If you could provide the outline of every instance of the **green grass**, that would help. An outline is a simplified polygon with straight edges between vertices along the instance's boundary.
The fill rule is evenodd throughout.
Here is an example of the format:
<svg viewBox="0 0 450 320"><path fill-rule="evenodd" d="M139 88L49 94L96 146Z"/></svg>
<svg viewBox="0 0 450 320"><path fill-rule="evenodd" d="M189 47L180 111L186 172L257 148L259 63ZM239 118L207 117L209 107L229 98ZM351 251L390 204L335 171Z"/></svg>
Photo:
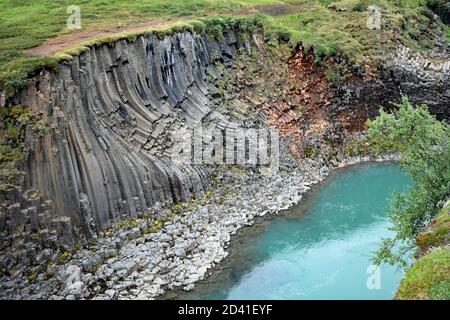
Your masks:
<svg viewBox="0 0 450 320"><path fill-rule="evenodd" d="M54 65L58 59L46 58L30 58L24 54L23 50L39 46L47 39L70 32L66 27L66 21L69 16L66 12L68 5L79 5L81 9L81 16L82 30L91 29L124 26L156 18L177 17L187 15L206 15L211 11L222 12L247 6L280 2L275 0L252 0L248 1L230 0L225 1L215 0L142 0L133 1L107 0L97 0L93 1L81 0L0 0L0 86L13 88L24 84L26 78L34 73L43 66Z"/></svg>
<svg viewBox="0 0 450 320"><path fill-rule="evenodd" d="M395 298L400 300L423 299L429 299L450 300L450 248L433 251L428 253L421 258L407 271L405 276L401 282Z"/></svg>
<svg viewBox="0 0 450 320"><path fill-rule="evenodd" d="M446 300L450 299L450 248L441 249L447 245L450 238L450 201L447 202L429 225L426 231L421 232L416 239L417 245L421 248L422 252L427 252L424 256L417 260L413 266L407 271L405 276L401 283L396 296L397 299L429 299Z"/></svg>
<svg viewBox="0 0 450 320"><path fill-rule="evenodd" d="M0 0L0 86L13 88L24 84L27 77L46 65L54 65L57 60L49 58L30 58L21 51L41 45L45 40L70 31L66 29L66 21L69 16L66 12L68 5L79 5L81 9L82 29L106 28L114 26L124 26L154 18L167 17L194 14L205 14L211 10L224 10L243 6L243 1L193 0L172 0L168 1L160 0L148 0L130 1L108 0L85 1L75 0ZM249 1L248 4L271 2L263 0Z"/></svg>
<svg viewBox="0 0 450 320"><path fill-rule="evenodd" d="M324 1L304 1L304 8L297 13L276 17L268 17L274 28L287 30L291 35L290 40L293 44L301 41L305 47L314 46L316 50L316 55L328 55L343 51L355 64L369 63L373 60L383 58L386 50L395 46L395 42L399 41L405 45L421 51L429 49L433 46L432 40L423 36L426 30L430 31L429 18L424 14L426 10L424 6L426 0L400 0L396 1L376 0L356 0ZM382 31L366 29L367 15L367 8L370 4L380 6L386 21ZM331 8L339 8L339 12Z"/></svg>
<svg viewBox="0 0 450 320"><path fill-rule="evenodd" d="M314 3L310 3L303 12L277 17L272 17L268 20L272 22L273 29L286 29L290 34L290 41L293 45L301 41L305 47L312 46L316 47L317 56L333 54L339 51L348 53L353 58L358 61L362 61L362 53L364 46L346 27L348 23L345 16L329 10L324 6ZM365 21L366 17L365 14L356 13L353 17Z"/></svg>
<svg viewBox="0 0 450 320"><path fill-rule="evenodd" d="M289 39L294 44L300 40L306 45L313 45L317 50L318 55L342 52L358 63L362 63L366 57L373 54L369 51L385 46L379 32L367 30L365 24L367 16L364 11L368 4L369 0L345 0L339 1L317 0L189 0L137 0L133 1L109 0L0 0L0 87L10 91L27 84L27 79L43 67L55 67L60 58L66 58L70 56L60 54L56 57L37 58L26 56L23 50L38 46L48 39L58 35L74 32L66 29L66 19L70 16L66 12L68 5L79 5L81 9L81 21L83 30L124 26L152 19L186 16L203 16L228 13L232 9L241 9L258 5L281 4L279 3L300 5L298 11L279 16L267 17L266 21L268 30ZM388 20L392 22L401 40L410 46L420 45L424 40L417 39L417 33L427 22L422 17L415 19L424 1L414 0L370 0L370 4L378 4L384 11ZM85 45L76 44L65 53L76 54L85 49ZM348 10L342 13L326 8L331 4ZM106 39L93 39L90 44L104 41L114 41L118 37L110 37ZM409 24L405 31L399 28L408 17Z"/></svg>

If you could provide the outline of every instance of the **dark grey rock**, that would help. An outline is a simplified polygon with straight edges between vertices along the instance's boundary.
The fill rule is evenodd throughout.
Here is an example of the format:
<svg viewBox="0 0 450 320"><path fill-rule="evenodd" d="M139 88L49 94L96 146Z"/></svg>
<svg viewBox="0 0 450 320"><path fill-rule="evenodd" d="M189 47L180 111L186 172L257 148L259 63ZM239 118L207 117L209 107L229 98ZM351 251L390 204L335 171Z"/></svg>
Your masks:
<svg viewBox="0 0 450 320"><path fill-rule="evenodd" d="M13 204L8 207L9 219L11 227L13 230L19 227L20 226L24 225L25 221L24 215L21 209L20 203L16 203L14 204Z"/></svg>
<svg viewBox="0 0 450 320"><path fill-rule="evenodd" d="M6 230L6 213L1 211L0 212L0 232L2 232Z"/></svg>

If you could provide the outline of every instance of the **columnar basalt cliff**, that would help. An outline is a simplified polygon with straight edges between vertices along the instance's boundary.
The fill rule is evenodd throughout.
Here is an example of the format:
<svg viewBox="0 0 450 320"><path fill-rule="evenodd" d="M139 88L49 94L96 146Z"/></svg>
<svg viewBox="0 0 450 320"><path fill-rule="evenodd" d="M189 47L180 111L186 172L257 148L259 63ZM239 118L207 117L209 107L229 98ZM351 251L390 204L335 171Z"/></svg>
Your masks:
<svg viewBox="0 0 450 320"><path fill-rule="evenodd" d="M45 276L52 285L60 284L75 273L41 262L58 259L77 266L77 283L84 282L74 296L89 298L105 294L105 278L110 282L107 286L121 288L125 277L142 269L138 277L145 278L149 298L161 295L163 285L191 287L193 282L204 276L207 269L227 255L224 249L231 234L257 216L280 210L298 201L301 193L326 176L331 168L349 163L366 151L359 134L365 127L365 121L376 114L379 107L386 107L404 91L414 100L428 103L435 114L449 120L449 63L446 57L434 64L404 49L383 65L380 72L355 68L342 56L329 57L317 65L313 49L307 50L300 45L293 50L284 43L268 50L262 29L254 32L229 26L220 37L187 31L161 36L156 33L147 33L130 40L123 40L91 47L88 51L60 63L58 70L41 72L26 89L7 99L0 97L0 104L28 106L38 120L28 126L21 169L25 173L20 186L8 187L0 193L0 248L5 254L0 260L0 270L5 276L0 282L6 297L27 295L28 281L39 275L33 294L33 298L73 295L72 289L45 288ZM262 177L251 167L252 174L235 177L230 170L223 172L213 166L174 162L171 157L175 144L173 135L200 124L212 126L222 130L237 127L274 127L280 132L282 148L291 150L283 161L286 176ZM219 182L216 194L191 210L187 205L168 209L168 205L207 191L212 172L223 177L223 184L242 183L241 188L251 195L253 184L258 190L253 197L245 195L224 200ZM131 227L109 232L106 226L123 218L131 218ZM103 231L108 236L92 246L84 238L96 238ZM81 248L72 260L67 253L81 240ZM109 258L115 266L110 268L105 263ZM140 261L130 263L130 256ZM158 274L161 281L152 280Z"/></svg>
<svg viewBox="0 0 450 320"><path fill-rule="evenodd" d="M166 204L186 199L191 195L205 190L211 170L209 166L175 163L169 158L174 145L173 134L202 123L225 129L237 120L228 110L224 110L220 82L229 81L227 90L236 94L238 100L259 114L258 119L244 119L246 123L262 120L263 125L272 125L291 140L291 150L300 157L311 152L315 139L305 138L311 132L328 135L328 140L340 140L344 131L363 130L366 119L375 115L378 108L399 99L401 92L408 94L412 100L425 102L441 118L448 119L450 63L445 57L433 63L405 48L399 49L383 67L379 77L366 71L346 69L345 81L335 65L350 65L338 57L328 59L321 66L314 63L314 51L298 46L292 54L279 54L276 58L260 57L253 73L247 74L255 60L254 53L265 52L262 32L250 33L231 26L219 39L205 33L199 34L187 31L160 37L154 32L138 36L134 41L120 40L111 45L107 44L96 46L70 60L62 62L57 71L42 71L26 89L9 99L8 103L27 106L39 117L39 125L27 130L25 157L22 166L26 178L20 188L11 188L2 192L2 229L15 229L26 223L32 229L45 229L49 225L63 243L75 243L73 225L81 229L81 233L89 237L95 236L105 225L122 217L136 217L139 212L149 211L155 203ZM248 61L240 64L237 74L243 79L225 79L222 67L234 67L232 62L244 52ZM284 58L285 63L267 67L267 62ZM329 71L333 71L338 79L330 79ZM256 95L256 101L248 98ZM267 93L267 87L274 89Z"/></svg>
<svg viewBox="0 0 450 320"><path fill-rule="evenodd" d="M431 112L436 115L439 119L450 121L450 112L449 108L450 102L450 60L448 56L444 54L437 54L431 59L425 57L405 47L399 47L396 51L391 54L389 59L383 68L381 79L385 85L385 94L389 94L390 98L398 101L400 98L400 93L407 95L413 103L427 105Z"/></svg>
<svg viewBox="0 0 450 320"><path fill-rule="evenodd" d="M175 164L170 159L170 151L173 144L171 135L185 127L191 127L198 123L215 124L224 129L230 120L216 111L211 97L217 90L212 84L209 74L215 74L214 62L218 60L226 64L235 58L240 48L249 50L257 44L252 34L244 42L236 31L230 29L220 41L210 36L185 32L159 39L155 34L141 35L135 42L119 41L113 46L102 45L61 64L58 72L43 72L17 99L19 103L30 107L34 113L42 114L45 133L38 137L30 131L26 141L27 147L24 168L27 173L24 188L36 188L42 192L42 198L53 200L53 210L60 215L67 215L88 234L93 233L118 217L133 217L158 202L169 203L183 200L195 193L202 192L207 184L209 169L203 166Z"/></svg>

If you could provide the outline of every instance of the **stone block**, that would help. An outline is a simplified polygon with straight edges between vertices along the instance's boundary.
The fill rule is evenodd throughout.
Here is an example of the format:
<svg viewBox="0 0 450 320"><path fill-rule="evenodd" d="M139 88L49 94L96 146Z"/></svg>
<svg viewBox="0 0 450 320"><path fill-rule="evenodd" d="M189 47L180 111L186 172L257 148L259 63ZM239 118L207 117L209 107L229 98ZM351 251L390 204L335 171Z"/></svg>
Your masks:
<svg viewBox="0 0 450 320"><path fill-rule="evenodd" d="M4 212L0 212L0 232L2 232L6 230L6 213Z"/></svg>
<svg viewBox="0 0 450 320"><path fill-rule="evenodd" d="M75 236L73 228L70 217L60 217L52 220L57 232L58 242L60 246L66 246L71 247L74 245L75 241Z"/></svg>
<svg viewBox="0 0 450 320"><path fill-rule="evenodd" d="M9 206L7 210L8 210L9 218L9 222L12 229L18 228L20 226L24 225L25 221L25 219L19 203L15 203L15 204Z"/></svg>

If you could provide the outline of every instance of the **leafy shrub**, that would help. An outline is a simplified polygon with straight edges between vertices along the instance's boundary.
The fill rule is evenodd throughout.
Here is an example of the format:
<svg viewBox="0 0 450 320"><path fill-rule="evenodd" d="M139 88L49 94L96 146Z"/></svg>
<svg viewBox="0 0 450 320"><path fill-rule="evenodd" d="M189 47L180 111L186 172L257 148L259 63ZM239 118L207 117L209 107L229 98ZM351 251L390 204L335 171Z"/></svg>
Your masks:
<svg viewBox="0 0 450 320"><path fill-rule="evenodd" d="M403 97L402 102L394 112L387 113L380 109L380 115L368 123L368 140L373 151L377 153L388 151L398 151L401 157L400 162L405 171L410 175L414 182L414 186L404 193L394 195L389 208L390 220L396 233L395 237L384 239L380 248L374 258L375 263L387 262L393 264L397 263L406 267L406 256L408 249L414 247L414 239L425 227L430 220L438 213L443 203L450 195L450 125L439 121L430 114L426 106L413 106L406 97Z"/></svg>

